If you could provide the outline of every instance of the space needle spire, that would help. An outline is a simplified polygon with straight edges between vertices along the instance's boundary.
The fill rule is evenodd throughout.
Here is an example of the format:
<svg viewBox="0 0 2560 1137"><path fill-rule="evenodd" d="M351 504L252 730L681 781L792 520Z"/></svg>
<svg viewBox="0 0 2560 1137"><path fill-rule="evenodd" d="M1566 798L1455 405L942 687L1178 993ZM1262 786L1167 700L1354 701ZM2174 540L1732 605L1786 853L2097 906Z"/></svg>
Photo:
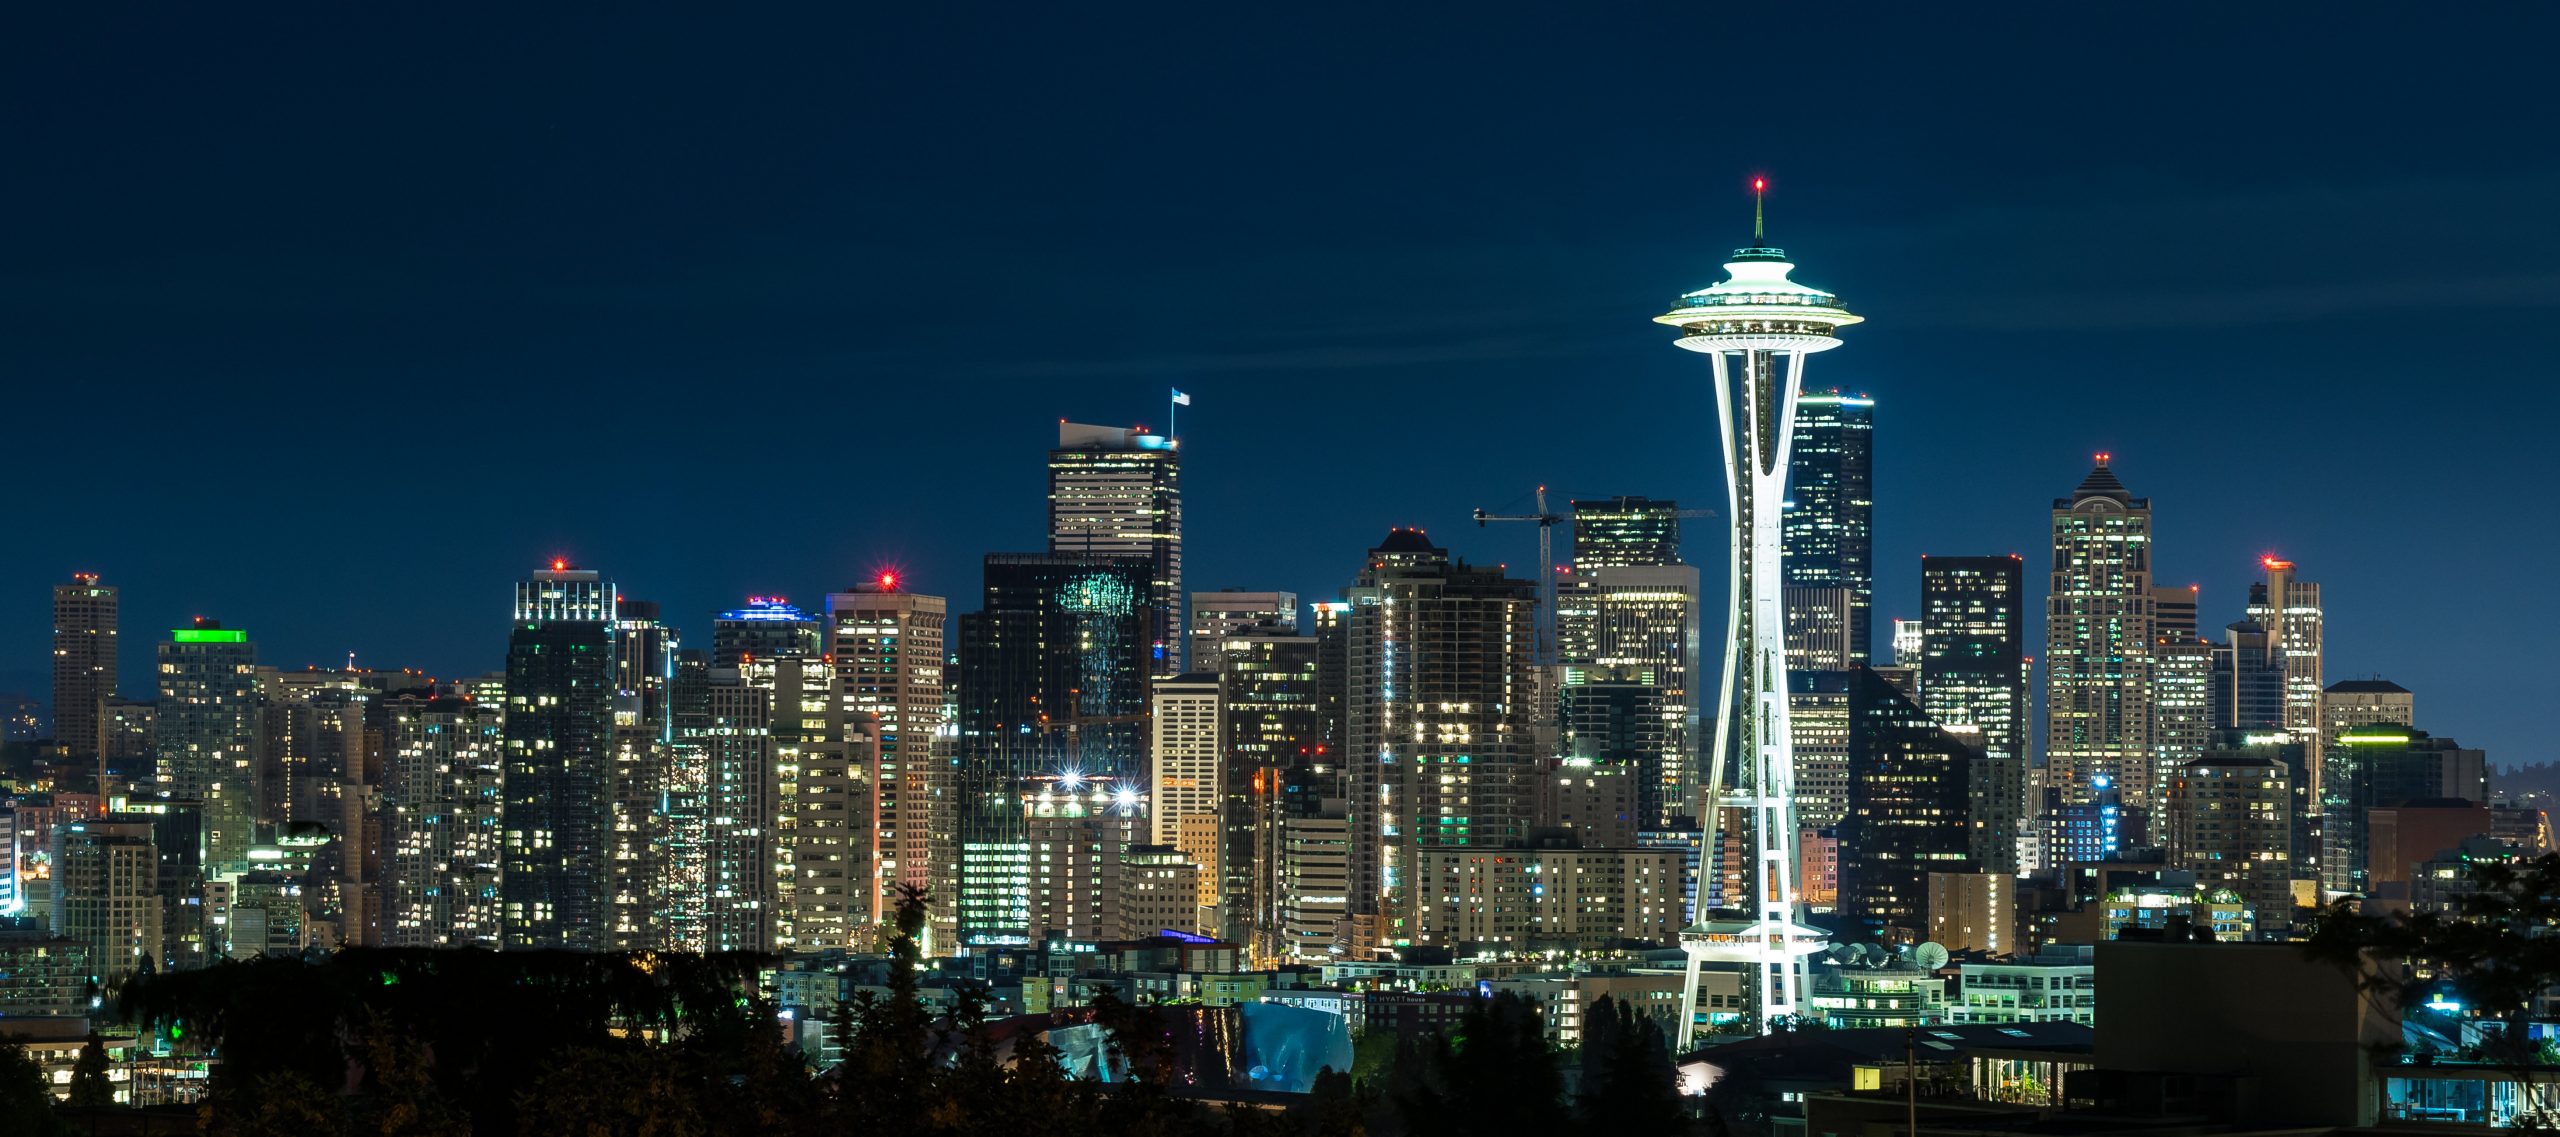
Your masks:
<svg viewBox="0 0 2560 1137"><path fill-rule="evenodd" d="M1798 840L1785 652L1781 525L1796 405L1807 356L1838 346L1837 330L1861 322L1833 294L1789 279L1795 265L1765 238L1764 179L1756 177L1753 245L1733 252L1724 281L1683 295L1656 322L1680 329L1677 346L1706 355L1713 369L1732 522L1730 591L1720 710L1701 800L1703 827L1697 910L1681 937L1689 962L1682 1031L1693 1029L1700 964L1708 960L1746 965L1748 1004L1761 1034L1805 1012L1808 956L1823 949L1826 933L1803 925L1796 877ZM1720 910L1706 906L1723 810L1740 811L1743 845L1739 895L1727 895ZM1740 766L1728 775L1728 756Z"/></svg>

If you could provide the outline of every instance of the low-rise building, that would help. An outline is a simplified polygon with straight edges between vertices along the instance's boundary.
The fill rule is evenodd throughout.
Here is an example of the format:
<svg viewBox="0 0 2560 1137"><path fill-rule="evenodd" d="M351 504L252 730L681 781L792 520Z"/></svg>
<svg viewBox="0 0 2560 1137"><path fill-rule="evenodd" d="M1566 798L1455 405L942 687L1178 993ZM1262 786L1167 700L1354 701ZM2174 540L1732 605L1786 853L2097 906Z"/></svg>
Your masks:
<svg viewBox="0 0 2560 1137"><path fill-rule="evenodd" d="M1949 1005L1948 1022L1959 1025L2058 1022L2094 1025L2096 1005L2094 949L2088 945L2048 945L2032 956L1958 963L1957 995Z"/></svg>

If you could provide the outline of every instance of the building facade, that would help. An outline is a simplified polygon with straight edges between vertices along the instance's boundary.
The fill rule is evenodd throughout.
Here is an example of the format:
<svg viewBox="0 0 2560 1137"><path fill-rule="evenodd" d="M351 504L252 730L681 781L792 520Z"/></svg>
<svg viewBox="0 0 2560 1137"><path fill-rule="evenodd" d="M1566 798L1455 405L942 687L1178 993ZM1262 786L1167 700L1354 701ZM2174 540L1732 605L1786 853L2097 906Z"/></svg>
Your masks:
<svg viewBox="0 0 2560 1137"><path fill-rule="evenodd" d="M501 872L502 946L511 949L607 950L611 941L614 710L616 698L615 589L597 573L557 561L518 584L505 681Z"/></svg>
<svg viewBox="0 0 2560 1137"><path fill-rule="evenodd" d="M1345 596L1349 602L1347 736L1353 817L1353 910L1375 918L1379 943L1420 943L1416 911L1432 894L1420 875L1426 850L1494 850L1523 843L1529 823L1535 585L1454 561L1420 531L1399 529L1370 552L1366 567Z"/></svg>
<svg viewBox="0 0 2560 1137"><path fill-rule="evenodd" d="M1180 465L1177 440L1133 429L1060 422L1057 447L1049 453L1048 550L1054 556L1137 559L1147 563L1144 597L1150 674L1180 674L1184 669L1184 610Z"/></svg>
<svg viewBox="0 0 2560 1137"><path fill-rule="evenodd" d="M1873 570L1872 473L1873 399L1836 390L1802 392L1795 401L1794 439L1790 453L1786 506L1784 510L1785 582L1791 588L1846 589L1845 635L1850 656L1832 667L1871 664ZM1787 620L1791 628L1801 622L1792 609Z"/></svg>
<svg viewBox="0 0 2560 1137"><path fill-rule="evenodd" d="M106 749L105 708L116 692L119 649L119 593L116 587L103 585L96 573L76 573L70 582L53 586L52 701L53 736L71 758L99 758Z"/></svg>
<svg viewBox="0 0 2560 1137"><path fill-rule="evenodd" d="M1923 638L1919 684L1922 709L1941 726L1972 741L1982 755L1969 782L1975 846L1971 857L1982 872L2014 874L2021 869L2020 854L2028 803L2029 754L2022 558L2011 556L1923 556L1922 565Z"/></svg>
<svg viewBox="0 0 2560 1137"><path fill-rule="evenodd" d="M2095 467L2070 496L2053 502L2052 551L2047 612L2045 731L2049 785L2065 803L2087 803L2113 788L2127 805L2148 809L2156 797L2153 763L2154 676L2150 652L2155 636L2152 584L2152 513L2149 499L2133 497L2112 472L2108 455L2100 454Z"/></svg>
<svg viewBox="0 0 2560 1137"><path fill-rule="evenodd" d="M163 788L175 797L203 803L203 864L212 873L245 871L259 804L257 741L260 715L256 675L256 648L243 631L223 628L218 621L199 620L193 627L175 629L159 649L159 703L154 720Z"/></svg>

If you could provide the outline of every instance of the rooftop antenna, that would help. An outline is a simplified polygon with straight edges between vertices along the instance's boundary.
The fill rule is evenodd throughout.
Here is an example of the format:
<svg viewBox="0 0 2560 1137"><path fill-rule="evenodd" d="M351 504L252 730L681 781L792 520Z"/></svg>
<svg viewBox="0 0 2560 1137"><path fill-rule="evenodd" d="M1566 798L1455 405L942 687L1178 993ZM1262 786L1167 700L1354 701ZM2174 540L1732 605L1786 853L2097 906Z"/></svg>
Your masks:
<svg viewBox="0 0 2560 1137"><path fill-rule="evenodd" d="M1764 228L1764 217L1765 177L1755 177L1753 183L1755 201L1754 244L1759 245L1765 243Z"/></svg>

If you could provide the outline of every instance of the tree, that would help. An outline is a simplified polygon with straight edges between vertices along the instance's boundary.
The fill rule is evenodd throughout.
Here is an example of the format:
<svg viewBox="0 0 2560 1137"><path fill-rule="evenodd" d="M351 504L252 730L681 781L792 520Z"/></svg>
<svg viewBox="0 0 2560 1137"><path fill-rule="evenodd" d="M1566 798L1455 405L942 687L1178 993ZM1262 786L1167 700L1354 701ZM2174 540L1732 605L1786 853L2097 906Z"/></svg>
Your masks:
<svg viewBox="0 0 2560 1137"><path fill-rule="evenodd" d="M16 1039L0 1035L0 1137L54 1137L64 1130L54 1111L54 1100L46 1085L42 1067Z"/></svg>
<svg viewBox="0 0 2560 1137"><path fill-rule="evenodd" d="M2403 1012L2447 997L2470 1015L2498 1021L2500 1027L2488 1035L2478 1057L2517 1071L2525 1085L2523 1118L2549 1124L2560 1121L2560 1104L2540 1077L2552 1074L2528 1028L2540 995L2560 983L2560 853L2530 859L2473 861L2467 867L2466 882L2473 891L2456 899L2451 914L2433 911L2379 916L2360 914L2344 899L2322 911L2305 953L2347 970L2361 988ZM2375 959L2398 962L2396 967L2374 967Z"/></svg>
<svg viewBox="0 0 2560 1137"><path fill-rule="evenodd" d="M76 1108L104 1108L114 1105L114 1091L109 1075L110 1062L101 1034L93 1029L88 1035L75 1063L69 1088L68 1104Z"/></svg>
<svg viewBox="0 0 2560 1137"><path fill-rule="evenodd" d="M1661 1028L1647 1015L1639 1015L1632 1006L1604 996L1585 1009L1578 1104L1587 1131L1596 1134L1665 1134L1677 1132L1686 1123L1677 1085L1677 1070Z"/></svg>
<svg viewBox="0 0 2560 1137"><path fill-rule="evenodd" d="M1562 1100L1562 1081L1536 1005L1507 991L1472 1004L1450 1036L1435 1035L1400 1050L1386 1094L1414 1137L1476 1137L1513 1133L1555 1134L1567 1131L1571 1119Z"/></svg>

